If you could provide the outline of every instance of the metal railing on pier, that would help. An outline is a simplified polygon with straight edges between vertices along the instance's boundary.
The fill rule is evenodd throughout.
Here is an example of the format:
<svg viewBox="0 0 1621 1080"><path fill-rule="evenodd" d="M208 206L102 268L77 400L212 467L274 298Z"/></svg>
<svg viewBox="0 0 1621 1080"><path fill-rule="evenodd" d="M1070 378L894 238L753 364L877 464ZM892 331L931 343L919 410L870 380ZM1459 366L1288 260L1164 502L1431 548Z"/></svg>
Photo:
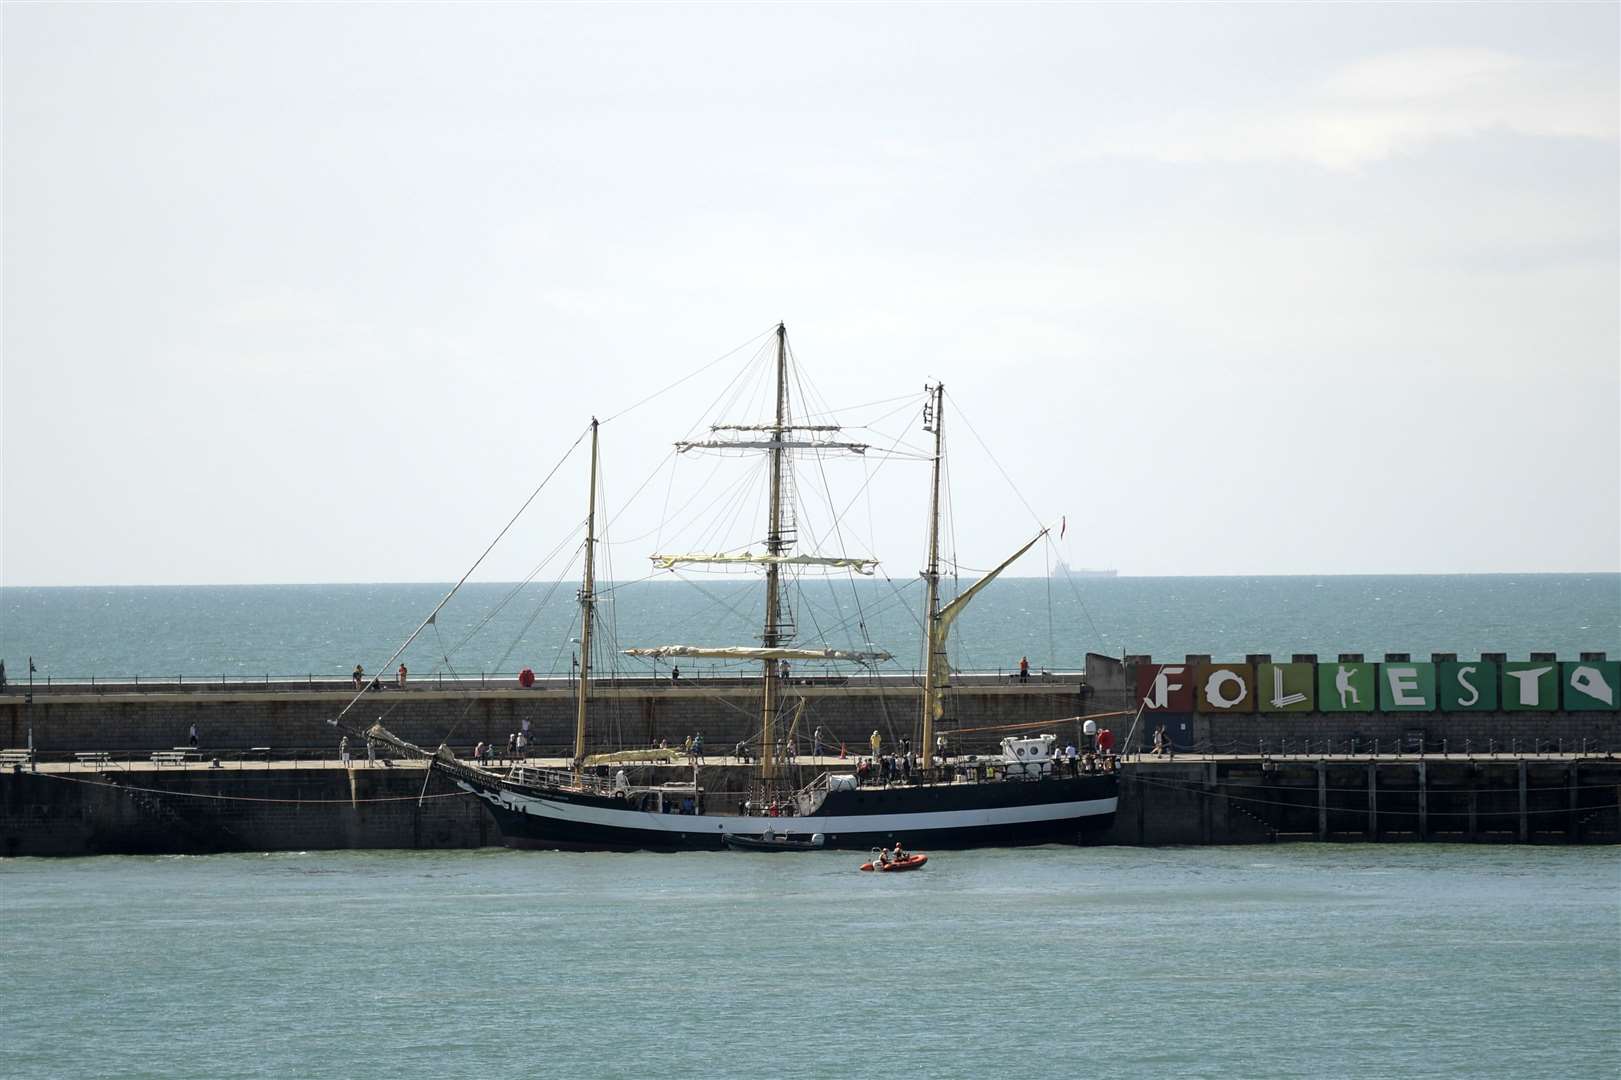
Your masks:
<svg viewBox="0 0 1621 1080"><path fill-rule="evenodd" d="M9 680L0 695L182 693L353 693L363 688L377 692L514 690L527 689L539 692L572 692L577 681L569 675L535 674L531 686L523 686L523 672L480 672L463 674L410 675L402 682L392 675L364 678L359 686L351 676L191 674L159 675L99 675L67 676L37 675L32 684ZM595 688L653 689L658 688L751 686L760 683L760 676L725 667L682 669L678 680L665 675L599 675L592 680ZM802 666L791 673L792 685L921 688L922 673L915 669L891 669L880 672L849 672L827 667ZM1082 671L1033 672L1027 681L1020 679L1016 671L988 670L953 671L953 684L960 687L1021 684L1037 687L1075 685L1086 681Z"/></svg>

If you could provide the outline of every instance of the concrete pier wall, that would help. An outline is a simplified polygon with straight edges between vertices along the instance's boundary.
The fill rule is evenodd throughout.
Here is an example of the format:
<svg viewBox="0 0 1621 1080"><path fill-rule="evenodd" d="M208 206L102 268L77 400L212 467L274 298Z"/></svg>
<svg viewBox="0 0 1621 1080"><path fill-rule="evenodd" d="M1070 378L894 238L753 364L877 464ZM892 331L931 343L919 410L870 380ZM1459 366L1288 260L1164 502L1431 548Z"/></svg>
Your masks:
<svg viewBox="0 0 1621 1080"><path fill-rule="evenodd" d="M36 694L32 705L15 695L0 698L0 742L6 747L32 746L46 755L90 749L137 753L185 744L193 724L205 750L238 751L254 747L334 753L340 733L329 723L351 700L353 692L333 690L115 692ZM379 719L401 738L430 748L446 740L463 751L479 741L502 743L528 719L537 754L547 756L573 751L576 698L566 689L437 690L424 688L366 694L345 721L361 728ZM664 738L674 745L700 731L712 753L728 750L738 741L759 739L759 686L746 684L598 687L591 698L589 743L593 750L645 746ZM795 684L788 691L789 708L804 700L796 731L803 746L820 726L835 746L842 742L858 754L876 729L890 747L898 737L912 737L919 720L919 690L906 684L868 685ZM969 728L1030 724L1080 714L1086 687L1079 675L1021 684L1014 680L964 689L953 695L952 709ZM976 731L961 736L963 749L989 749L999 742L1002 732Z"/></svg>
<svg viewBox="0 0 1621 1080"><path fill-rule="evenodd" d="M1081 744L1077 715L1102 715L1122 750L1150 747L1154 728L1163 723L1180 749L1217 753L1330 754L1408 751L1439 753L1621 752L1621 712L1591 709L1350 711L1199 710L1191 694L1197 675L1188 677L1188 711L1149 708L1132 724L1143 695L1164 666L1144 657L1125 662L1093 654L1082 672L1035 676L1026 684L1010 677L971 677L949 694L942 729L958 752L991 751L1003 735L1049 721L1059 738ZM349 688L291 685L224 689L196 683L53 688L27 701L15 683L0 698L0 749L32 746L48 757L86 749L138 755L183 744L195 724L202 749L232 753L265 746L281 757L335 755L339 732L329 724L354 697ZM363 695L347 719L359 728L380 719L398 735L421 746L448 741L464 753L479 741L502 743L528 719L536 754L555 755L572 750L576 698L566 681L524 690L515 686L455 689L419 685ZM674 745L700 731L713 754L759 737L759 685L753 679L672 684L644 682L594 687L587 740L593 750L645 746L662 739ZM801 680L787 688L788 716L803 701L796 729L801 749L809 749L811 733L820 726L832 744L860 754L875 729L891 748L900 737L917 738L920 718L919 689L907 678L837 681ZM1190 657L1183 670L1198 672L1200 659Z"/></svg>

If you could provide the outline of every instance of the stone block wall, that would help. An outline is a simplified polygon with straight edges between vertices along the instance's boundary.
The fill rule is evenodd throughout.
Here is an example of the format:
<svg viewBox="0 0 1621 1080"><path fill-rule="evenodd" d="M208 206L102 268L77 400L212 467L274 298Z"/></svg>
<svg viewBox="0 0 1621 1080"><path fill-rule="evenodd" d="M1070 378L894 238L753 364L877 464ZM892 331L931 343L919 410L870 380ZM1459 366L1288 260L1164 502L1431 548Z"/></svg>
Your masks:
<svg viewBox="0 0 1621 1080"><path fill-rule="evenodd" d="M201 749L232 753L269 746L278 757L298 750L332 757L342 733L330 723L353 697L349 692L288 690L267 692L99 693L40 693L29 706L17 694L0 698L0 746L25 747L31 730L36 750L50 755L90 749L136 754L186 745L191 726L196 725ZM446 740L463 754L478 741L502 742L528 719L536 755L559 755L573 751L576 703L572 694L554 689L445 691L414 689L366 694L344 720L357 729L379 720L399 737L429 748ZM725 753L738 741L757 741L760 729L758 689L747 685L715 687L684 685L599 690L591 697L587 743L592 750L648 746L663 738L675 745L699 731L711 753ZM917 739L921 699L907 686L824 686L812 684L790 687L789 701L804 700L796 728L801 749L808 751L812 732L820 726L833 746L844 743L852 755L863 752L874 729L890 748L901 738ZM1002 683L965 689L950 695L944 730L1000 728L1073 718L1083 710L1083 682L1076 680L1060 682ZM1006 731L974 730L952 739L954 752L991 750ZM1073 739L1076 723L1054 723L1053 732Z"/></svg>

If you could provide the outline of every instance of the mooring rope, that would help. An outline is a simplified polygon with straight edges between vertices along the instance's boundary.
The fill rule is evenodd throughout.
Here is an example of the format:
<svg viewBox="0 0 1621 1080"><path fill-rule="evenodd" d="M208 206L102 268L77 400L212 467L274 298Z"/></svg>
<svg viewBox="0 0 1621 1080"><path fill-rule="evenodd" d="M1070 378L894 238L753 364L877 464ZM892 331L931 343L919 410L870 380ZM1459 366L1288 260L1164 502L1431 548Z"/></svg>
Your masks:
<svg viewBox="0 0 1621 1080"><path fill-rule="evenodd" d="M470 796L471 792L459 791L420 796L413 795L372 798L328 799L282 799L261 797L224 795L179 791L88 779L53 773L34 773L47 778L128 792L140 792L149 794L220 801L298 805L350 805L383 803Z"/></svg>

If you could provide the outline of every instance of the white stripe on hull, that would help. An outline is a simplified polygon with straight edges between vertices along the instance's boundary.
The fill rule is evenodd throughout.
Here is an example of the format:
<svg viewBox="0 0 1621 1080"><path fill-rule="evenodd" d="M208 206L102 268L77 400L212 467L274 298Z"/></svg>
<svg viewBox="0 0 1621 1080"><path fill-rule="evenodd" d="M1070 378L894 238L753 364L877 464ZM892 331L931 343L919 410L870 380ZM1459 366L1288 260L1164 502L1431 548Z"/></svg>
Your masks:
<svg viewBox="0 0 1621 1080"><path fill-rule="evenodd" d="M728 815L672 815L628 809L620 810L553 800L504 789L497 793L480 790L459 780L459 785L488 801L514 812L581 825L689 835L712 830L715 836L734 834L758 837L770 830L779 835L787 831L838 834L909 832L976 828L1067 820L1115 813L1118 797L1090 800L997 808L858 815L771 818Z"/></svg>

